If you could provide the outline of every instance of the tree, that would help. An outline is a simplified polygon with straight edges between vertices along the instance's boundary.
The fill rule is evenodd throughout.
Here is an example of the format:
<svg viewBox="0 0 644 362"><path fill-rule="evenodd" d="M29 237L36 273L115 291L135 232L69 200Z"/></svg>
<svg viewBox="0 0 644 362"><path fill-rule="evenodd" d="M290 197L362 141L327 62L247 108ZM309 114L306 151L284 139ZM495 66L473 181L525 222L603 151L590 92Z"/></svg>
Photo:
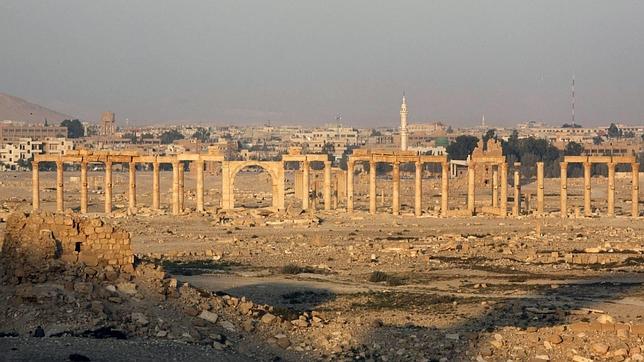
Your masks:
<svg viewBox="0 0 644 362"><path fill-rule="evenodd" d="M566 123L562 125L562 128L582 128L582 126L578 124L574 123L569 124L567 123Z"/></svg>
<svg viewBox="0 0 644 362"><path fill-rule="evenodd" d="M598 145L602 144L603 140L603 138L601 136L597 135L598 136L593 137L593 143L594 145Z"/></svg>
<svg viewBox="0 0 644 362"><path fill-rule="evenodd" d="M485 145L486 145L488 140L491 139L497 139L496 130L494 129L488 129L487 131L482 137L484 144Z"/></svg>
<svg viewBox="0 0 644 362"><path fill-rule="evenodd" d="M323 146L322 149L322 153L328 154L329 155L333 155L335 152L335 148L333 144L333 143L326 142Z"/></svg>
<svg viewBox="0 0 644 362"><path fill-rule="evenodd" d="M582 154L583 150L583 146L577 142L571 141L566 146L564 150L564 155L567 156L578 156Z"/></svg>
<svg viewBox="0 0 644 362"><path fill-rule="evenodd" d="M177 140L184 139L184 137L181 133L176 130L170 130L165 132L161 135L160 140L161 144L170 144Z"/></svg>
<svg viewBox="0 0 644 362"><path fill-rule="evenodd" d="M475 149L479 139L476 136L463 135L456 137L455 141L454 141L447 146L447 152L450 159L455 160L465 160L472 152Z"/></svg>
<svg viewBox="0 0 644 362"><path fill-rule="evenodd" d="M84 137L84 127L81 122L77 119L71 120L67 119L61 122L60 126L68 128L67 129L67 137L72 139Z"/></svg>
<svg viewBox="0 0 644 362"><path fill-rule="evenodd" d="M210 137L210 132L206 129L202 127L199 127L196 132L191 137L205 143L209 141Z"/></svg>
<svg viewBox="0 0 644 362"><path fill-rule="evenodd" d="M613 123L611 123L609 127L607 132L609 138L618 138L622 136L622 131Z"/></svg>

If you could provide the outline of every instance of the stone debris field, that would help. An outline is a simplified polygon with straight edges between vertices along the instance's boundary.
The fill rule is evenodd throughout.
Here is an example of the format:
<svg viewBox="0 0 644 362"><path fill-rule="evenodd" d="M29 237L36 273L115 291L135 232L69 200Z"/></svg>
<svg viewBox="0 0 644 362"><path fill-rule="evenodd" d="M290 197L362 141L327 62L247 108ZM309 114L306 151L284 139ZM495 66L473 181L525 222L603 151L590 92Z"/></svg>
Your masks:
<svg viewBox="0 0 644 362"><path fill-rule="evenodd" d="M235 179L233 208L219 208L221 184L207 174L202 197L194 193L194 175L186 171L181 210L172 207L171 172L161 172L157 210L153 207L152 172L138 172L135 211L128 202L128 171L113 173L111 213L104 214L104 196L100 172L88 171L89 191L85 196L86 214L78 211L80 185L74 173L65 172L64 212L57 212L56 172L40 172L39 210L32 210L31 172L0 173L0 282L0 360L131 360L314 361L644 361L644 220L632 215L630 179L615 182L614 218L606 216L606 179L592 178L592 209L586 212L582 179L567 178L569 218L562 218L554 211L559 205L559 179L548 179L538 187L534 182L522 185L522 192L533 193L545 189L544 213L502 217L490 215L444 217L439 213L441 178L422 182L424 197L421 214L414 204L414 180L401 177L399 215L391 214L390 180L378 179L382 192L356 180L351 213L344 211L342 203L326 211L317 197L306 211L293 189L296 181L286 176L283 209L272 209L271 178L252 172L240 172ZM467 209L467 181L450 179L449 210ZM477 203L489 197L487 188L478 188ZM378 204L369 200L377 193Z"/></svg>

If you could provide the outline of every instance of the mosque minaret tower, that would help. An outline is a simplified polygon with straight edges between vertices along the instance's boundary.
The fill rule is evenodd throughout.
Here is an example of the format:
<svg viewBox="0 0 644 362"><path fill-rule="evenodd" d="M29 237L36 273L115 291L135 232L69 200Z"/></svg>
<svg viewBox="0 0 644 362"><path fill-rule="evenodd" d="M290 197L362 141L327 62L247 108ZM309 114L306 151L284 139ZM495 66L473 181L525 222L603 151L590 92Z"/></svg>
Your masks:
<svg viewBox="0 0 644 362"><path fill-rule="evenodd" d="M407 142L408 138L407 127L407 122L408 112L405 94L403 94L402 102L400 112L400 133L401 141L400 143L402 152L407 150Z"/></svg>

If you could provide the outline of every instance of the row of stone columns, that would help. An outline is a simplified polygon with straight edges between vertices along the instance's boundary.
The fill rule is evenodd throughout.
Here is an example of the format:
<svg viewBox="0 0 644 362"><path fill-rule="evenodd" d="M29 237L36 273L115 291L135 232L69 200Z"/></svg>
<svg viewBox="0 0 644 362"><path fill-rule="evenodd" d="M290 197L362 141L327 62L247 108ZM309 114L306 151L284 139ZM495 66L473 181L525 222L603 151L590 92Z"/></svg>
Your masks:
<svg viewBox="0 0 644 362"><path fill-rule="evenodd" d="M508 169L507 164L504 162L496 165L492 165L492 180L491 184L492 188L492 207L500 210L501 216L507 216L507 191ZM470 160L468 164L468 175L467 182L468 186L467 203L467 209L470 214L475 214L476 210L476 163ZM500 202L499 199L499 187L500 189Z"/></svg>
<svg viewBox="0 0 644 362"><path fill-rule="evenodd" d="M377 161L369 161L369 212L374 215L377 210ZM392 213L397 216L400 212L400 162L396 161L392 165ZM415 162L415 187L414 214L419 217L422 213L422 162ZM448 207L448 199L449 171L446 164L443 164L441 175L441 215L446 216ZM347 181L347 212L353 212L353 178L354 162L348 162Z"/></svg>

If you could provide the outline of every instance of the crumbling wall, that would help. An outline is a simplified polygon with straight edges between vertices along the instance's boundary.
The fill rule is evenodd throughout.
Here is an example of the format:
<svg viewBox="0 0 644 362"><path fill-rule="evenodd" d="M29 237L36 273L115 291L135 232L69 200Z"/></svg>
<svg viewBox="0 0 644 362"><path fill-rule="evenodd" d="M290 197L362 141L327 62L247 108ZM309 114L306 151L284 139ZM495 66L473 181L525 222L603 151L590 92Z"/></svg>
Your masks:
<svg viewBox="0 0 644 362"><path fill-rule="evenodd" d="M0 257L0 264L6 276L11 277L32 279L42 273L48 271L60 263L67 264L83 263L88 266L110 266L131 272L134 257L131 249L129 233L111 226L98 217L82 217L77 214L55 214L43 212L16 212L9 216L6 227L5 238Z"/></svg>

